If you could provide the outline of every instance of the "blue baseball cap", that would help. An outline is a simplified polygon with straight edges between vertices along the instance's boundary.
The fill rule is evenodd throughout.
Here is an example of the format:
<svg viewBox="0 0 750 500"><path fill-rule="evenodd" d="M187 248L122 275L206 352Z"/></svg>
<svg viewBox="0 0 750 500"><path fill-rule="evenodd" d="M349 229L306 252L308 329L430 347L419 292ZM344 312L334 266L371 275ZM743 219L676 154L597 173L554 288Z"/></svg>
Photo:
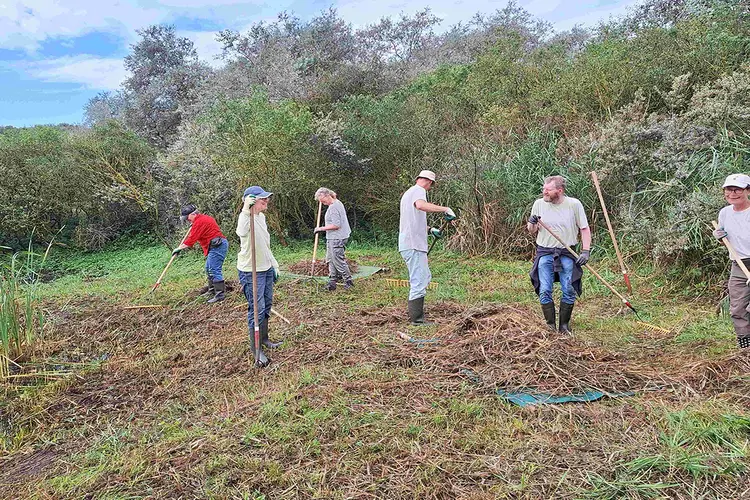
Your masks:
<svg viewBox="0 0 750 500"><path fill-rule="evenodd" d="M264 189L259 186L251 186L246 189L243 194L243 199L248 196L253 196L256 198L262 199L267 198L273 195L273 193L265 191Z"/></svg>

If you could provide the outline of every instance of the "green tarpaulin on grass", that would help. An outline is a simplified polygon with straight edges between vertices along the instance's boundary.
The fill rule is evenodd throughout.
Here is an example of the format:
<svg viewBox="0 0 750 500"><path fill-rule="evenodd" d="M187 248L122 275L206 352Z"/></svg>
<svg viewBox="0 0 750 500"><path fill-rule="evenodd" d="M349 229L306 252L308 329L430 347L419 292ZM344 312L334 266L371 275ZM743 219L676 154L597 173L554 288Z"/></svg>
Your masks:
<svg viewBox="0 0 750 500"><path fill-rule="evenodd" d="M359 265L357 272L352 275L352 278L355 279L364 278L372 275L382 270L382 268L374 266ZM311 278L307 275L298 274L283 270L279 273L283 276L288 276L296 278ZM315 276L314 279L322 281L328 281L328 276Z"/></svg>
<svg viewBox="0 0 750 500"><path fill-rule="evenodd" d="M596 401L605 397L611 398L632 396L636 393L631 392L613 393L606 393L599 391L589 391L579 394L574 394L563 396L555 396L546 393L526 392L508 392L501 389L496 391L500 397L507 400L512 403L521 407L542 404L559 404L571 402L589 402Z"/></svg>

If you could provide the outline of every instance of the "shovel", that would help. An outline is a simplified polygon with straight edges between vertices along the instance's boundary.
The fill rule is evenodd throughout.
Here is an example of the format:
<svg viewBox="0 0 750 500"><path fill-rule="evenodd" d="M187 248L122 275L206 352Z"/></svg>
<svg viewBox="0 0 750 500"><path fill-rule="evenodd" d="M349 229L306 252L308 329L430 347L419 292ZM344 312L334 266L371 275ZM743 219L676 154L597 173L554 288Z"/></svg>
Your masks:
<svg viewBox="0 0 750 500"><path fill-rule="evenodd" d="M262 368L269 364L270 360L266 357L261 348L258 314L257 293L257 278L255 236L255 213L252 213L252 220L250 224L251 266L252 264L252 296L253 304L254 326L254 342L255 350L254 354L255 362L255 367Z"/></svg>
<svg viewBox="0 0 750 500"><path fill-rule="evenodd" d="M742 259L740 259L730 242L726 238L722 238L721 240L728 250L731 258L733 256L735 259L735 261L744 273L747 280L746 284L750 287L750 272L744 263ZM716 230L719 227L717 221L712 221L713 226Z"/></svg>

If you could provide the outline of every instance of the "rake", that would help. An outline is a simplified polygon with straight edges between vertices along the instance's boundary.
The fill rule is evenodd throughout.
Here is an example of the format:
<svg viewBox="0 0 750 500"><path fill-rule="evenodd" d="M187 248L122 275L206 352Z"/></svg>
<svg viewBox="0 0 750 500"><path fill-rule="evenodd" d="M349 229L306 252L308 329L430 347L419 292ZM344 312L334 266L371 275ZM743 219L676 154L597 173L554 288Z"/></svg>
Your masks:
<svg viewBox="0 0 750 500"><path fill-rule="evenodd" d="M592 274L624 303L628 308L632 310L639 322L641 324L655 331L661 331L665 330L655 325L644 322L628 299L620 293L587 263L582 266L589 270ZM540 219L539 219L538 223L547 231L559 242L578 260L579 255L568 245Z"/></svg>
<svg viewBox="0 0 750 500"><path fill-rule="evenodd" d="M169 261L162 272L157 281L150 290L147 295L153 293L161 284L163 279L167 272L167 271L177 256L177 254L173 254ZM184 243L190 233L190 228L183 238L180 244Z"/></svg>
<svg viewBox="0 0 750 500"><path fill-rule="evenodd" d="M397 287L410 287L410 283L408 280L396 279L392 279L386 278L385 280L387 285L394 288ZM427 287L427 289L437 289L440 283L434 282L430 282Z"/></svg>

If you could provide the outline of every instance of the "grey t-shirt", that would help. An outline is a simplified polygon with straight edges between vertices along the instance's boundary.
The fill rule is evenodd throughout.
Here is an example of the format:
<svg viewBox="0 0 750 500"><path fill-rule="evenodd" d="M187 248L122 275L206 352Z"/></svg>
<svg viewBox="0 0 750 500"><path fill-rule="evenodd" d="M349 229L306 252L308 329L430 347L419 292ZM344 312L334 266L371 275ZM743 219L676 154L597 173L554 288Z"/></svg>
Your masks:
<svg viewBox="0 0 750 500"><path fill-rule="evenodd" d="M750 208L740 211L734 211L733 207L730 205L721 209L718 219L719 227L722 227L727 233L727 239L731 244L738 255L740 259L750 258ZM735 260L734 256L730 255L731 260Z"/></svg>
<svg viewBox="0 0 750 500"><path fill-rule="evenodd" d="M588 221L582 203L577 199L566 196L560 204L554 204L538 198L533 205L531 214L540 216L542 221L568 245L573 246L577 245L579 231L588 227ZM536 240L537 245L544 247L559 248L564 248L550 233L540 226Z"/></svg>
<svg viewBox="0 0 750 500"><path fill-rule="evenodd" d="M346 239L350 237L351 231L345 209L343 203L336 199L327 209L325 215L325 225L334 225L339 227L339 229L326 231L326 240L335 240Z"/></svg>
<svg viewBox="0 0 750 500"><path fill-rule="evenodd" d="M427 213L418 209L414 205L417 200L422 200L426 201L426 190L420 186L415 184L404 193L401 199L400 204L399 247L399 251L410 250L414 250L428 252L427 235Z"/></svg>

